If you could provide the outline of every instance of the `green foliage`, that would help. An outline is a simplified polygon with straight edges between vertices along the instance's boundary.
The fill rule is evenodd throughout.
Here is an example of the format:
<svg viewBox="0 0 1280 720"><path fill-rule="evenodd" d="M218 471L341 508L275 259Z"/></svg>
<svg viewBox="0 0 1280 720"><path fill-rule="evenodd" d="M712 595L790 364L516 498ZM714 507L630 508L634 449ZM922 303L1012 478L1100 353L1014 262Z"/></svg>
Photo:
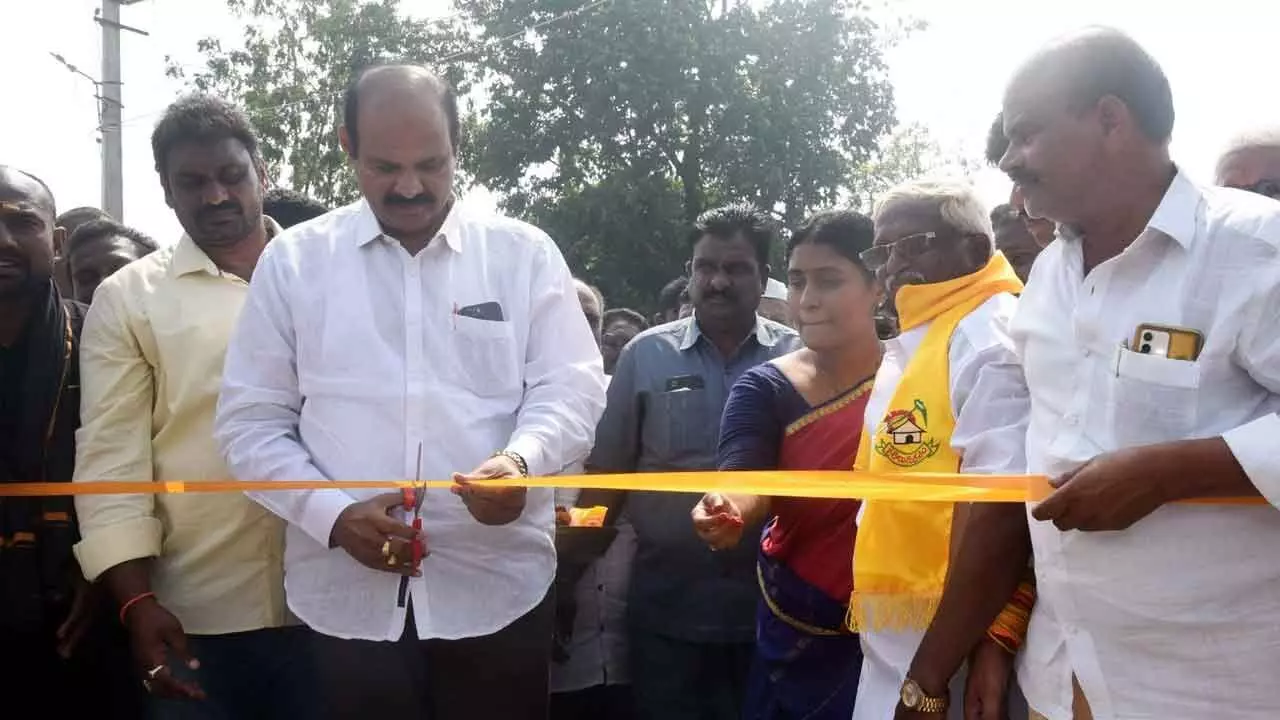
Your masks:
<svg viewBox="0 0 1280 720"><path fill-rule="evenodd" d="M876 25L859 8L843 0L776 0L760 3L697 0L613 0L560 23L549 23L516 40L488 46L477 68L488 92L475 169L477 180L507 197L506 207L554 230L577 269L605 288L611 300L647 307L659 287L677 273L688 255L685 237L697 214L724 199L748 200L773 212L789 227L819 207L835 204L855 168L868 160L878 138L893 124L893 102ZM489 37L508 35L581 6L579 0L460 0L457 7Z"/></svg>
<svg viewBox="0 0 1280 720"><path fill-rule="evenodd" d="M877 197L893 186L924 176L964 176L976 171L981 165L979 161L944 150L923 125L912 123L897 128L881 142L879 147L868 160L860 164L851 176L848 188L852 206L864 212L870 212Z"/></svg>
<svg viewBox="0 0 1280 720"><path fill-rule="evenodd" d="M169 75L189 81L194 89L233 98L245 107L262 139L263 154L274 179L332 205L345 204L359 195L335 134L341 118L341 96L354 72L382 60L403 59L430 64L434 58L462 52L466 46L465 36L454 23L406 18L399 12L399 0L227 0L230 9L246 22L242 46L228 49L217 39L207 38L197 46L205 57L206 69L188 78L181 67L170 63ZM452 71L449 78L466 88L463 75Z"/></svg>
<svg viewBox="0 0 1280 720"><path fill-rule="evenodd" d="M687 243L689 227L683 220L683 197L676 183L662 173L638 166L626 169L599 182L572 189L559 196L543 196L533 201L524 214L555 238L571 267L600 286L610 307L629 307L650 310L656 301L657 292L666 282L683 273L683 267L690 255Z"/></svg>
<svg viewBox="0 0 1280 720"><path fill-rule="evenodd" d="M355 70L378 59L403 58L437 66L480 109L466 114L462 163L465 176L498 193L507 212L542 226L559 242L574 270L601 287L613 306L651 307L660 286L679 273L688 256L687 231L699 212L727 200L750 200L792 228L815 209L839 203L862 178L878 177L876 146L894 125L893 94L883 56L884 45L912 26L873 20L873 13L855 0L454 0L455 15L443 20L405 17L397 0L227 0L245 22L244 45L227 49L214 39L200 43L207 68L189 79L195 87L234 98L247 108L264 138L265 154L274 174L295 188L331 203L347 202L357 191L335 138L341 93Z"/></svg>

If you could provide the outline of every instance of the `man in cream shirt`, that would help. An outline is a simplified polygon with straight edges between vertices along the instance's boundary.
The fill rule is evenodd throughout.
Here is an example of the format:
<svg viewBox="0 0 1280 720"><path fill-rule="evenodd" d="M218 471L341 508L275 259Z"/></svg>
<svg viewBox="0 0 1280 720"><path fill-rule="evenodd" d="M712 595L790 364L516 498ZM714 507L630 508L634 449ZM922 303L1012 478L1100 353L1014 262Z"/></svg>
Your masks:
<svg viewBox="0 0 1280 720"><path fill-rule="evenodd" d="M278 227L260 211L266 175L253 130L242 111L214 97L192 96L170 106L151 137L157 168L167 201L187 232L178 242L124 268L100 284L85 323L81 347L82 425L77 437L76 482L225 480L230 477L213 440L213 421L224 355L258 257ZM140 674L152 695L153 718L305 717L312 713L313 681L307 670L307 628L289 624L282 579L283 523L240 494L224 494L79 496L76 503L82 538L75 551L87 578L104 582L121 606L120 616L129 631Z"/></svg>
<svg viewBox="0 0 1280 720"><path fill-rule="evenodd" d="M415 533L397 492L328 489L253 494L254 499L289 522L285 563L289 605L318 634L315 648L324 708L333 718L390 717L545 719L554 606L549 593L556 565L552 490L494 487L487 479L553 474L587 456L604 403L602 363L565 262L550 237L530 225L460 204L451 193L460 125L454 93L442 79L419 67L385 65L361 74L347 91L341 137L365 198L286 232L269 246L254 276L245 312L230 348L217 421L217 437L236 477L247 480L410 480L420 468L423 479L455 479L453 490L429 489L421 507L422 533ZM426 543L427 557L416 563L413 542Z"/></svg>

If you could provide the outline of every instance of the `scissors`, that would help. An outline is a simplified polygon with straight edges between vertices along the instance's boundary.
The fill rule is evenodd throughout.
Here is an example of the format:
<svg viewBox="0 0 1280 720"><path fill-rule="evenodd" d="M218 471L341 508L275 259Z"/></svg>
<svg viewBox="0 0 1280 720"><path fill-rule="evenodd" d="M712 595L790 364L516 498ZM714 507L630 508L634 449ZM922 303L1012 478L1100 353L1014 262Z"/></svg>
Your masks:
<svg viewBox="0 0 1280 720"><path fill-rule="evenodd" d="M405 511L412 511L412 519L411 524L416 534L411 545L413 567L417 568L426 554L425 545L421 538L421 509L426 493L426 487L422 479L422 442L418 444L416 473L413 485L402 489L402 503ZM398 593L398 607L405 607L410 577L406 575L401 577Z"/></svg>

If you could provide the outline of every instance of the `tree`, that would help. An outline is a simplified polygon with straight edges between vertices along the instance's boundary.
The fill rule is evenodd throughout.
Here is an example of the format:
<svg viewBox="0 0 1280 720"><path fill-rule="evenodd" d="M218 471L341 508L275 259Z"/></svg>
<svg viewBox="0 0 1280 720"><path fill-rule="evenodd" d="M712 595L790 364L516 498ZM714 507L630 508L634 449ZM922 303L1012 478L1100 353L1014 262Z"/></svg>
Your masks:
<svg viewBox="0 0 1280 720"><path fill-rule="evenodd" d="M444 20L406 18L397 0L227 0L246 25L243 47L227 48L212 38L199 43L207 67L188 79L195 87L235 99L246 107L263 137L264 153L275 178L333 204L354 198L355 186L333 134L340 120L339 98L354 71L378 59L401 58L436 66L481 109L465 114L462 171L497 194L508 212L542 226L557 239L574 269L603 287L613 304L648 308L658 288L681 271L688 254L684 241L694 218L705 209L728 200L750 200L792 227L811 210L838 202L855 170L870 160L877 142L893 124L893 99L882 51L891 29L882 29L855 0L454 0L456 14Z"/></svg>
<svg viewBox="0 0 1280 720"><path fill-rule="evenodd" d="M490 44L478 59L478 74L488 91L475 170L478 181L506 196L506 207L558 232L571 262L621 301L645 307L658 287L679 272L688 253L682 242L694 218L706 208L729 199L750 200L791 226L818 206L834 204L853 169L868 159L877 140L893 123L892 93L875 24L844 0L773 0L765 4L698 0L617 1L586 6L590 9L565 18L582 0L460 0L456 6L489 38L521 35L508 42ZM637 207L639 187L659 194Z"/></svg>
<svg viewBox="0 0 1280 720"><path fill-rule="evenodd" d="M897 127L882 143L871 158L859 165L850 178L848 189L852 204L863 212L869 212L878 196L895 185L928 175L968 175L979 167L980 163L960 153L946 151L924 126L917 122Z"/></svg>
<svg viewBox="0 0 1280 720"><path fill-rule="evenodd" d="M188 78L182 67L170 62L168 74L189 82L196 89L234 99L246 109L261 138L264 157L274 178L331 205L348 203L358 194L335 135L341 116L341 96L354 72L382 60L403 59L425 63L463 54L468 47L466 31L453 19L430 21L404 17L396 0L227 0L230 9L246 22L243 46L227 50L218 39L207 38L197 44L206 61L205 69ZM458 67L445 74L465 91L465 76Z"/></svg>
<svg viewBox="0 0 1280 720"><path fill-rule="evenodd" d="M599 182L556 196L544 196L536 199L524 214L555 238L571 267L601 287L609 307L629 307L651 311L660 287L683 272L683 265L690 253L686 243L689 227L683 220L683 196L678 185L665 174L639 166L625 169Z"/></svg>

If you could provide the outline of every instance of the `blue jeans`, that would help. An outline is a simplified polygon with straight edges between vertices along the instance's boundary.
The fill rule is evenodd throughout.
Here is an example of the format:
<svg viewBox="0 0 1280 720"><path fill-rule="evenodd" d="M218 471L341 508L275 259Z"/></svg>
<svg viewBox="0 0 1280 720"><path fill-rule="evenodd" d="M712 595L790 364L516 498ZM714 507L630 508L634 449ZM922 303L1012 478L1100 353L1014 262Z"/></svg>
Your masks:
<svg viewBox="0 0 1280 720"><path fill-rule="evenodd" d="M312 631L304 626L289 626L222 635L188 636L190 652L200 661L200 668L194 671L172 664L171 669L176 675L199 683L209 699L201 701L152 698L149 707L149 720L303 720L318 717L317 692L310 641Z"/></svg>

